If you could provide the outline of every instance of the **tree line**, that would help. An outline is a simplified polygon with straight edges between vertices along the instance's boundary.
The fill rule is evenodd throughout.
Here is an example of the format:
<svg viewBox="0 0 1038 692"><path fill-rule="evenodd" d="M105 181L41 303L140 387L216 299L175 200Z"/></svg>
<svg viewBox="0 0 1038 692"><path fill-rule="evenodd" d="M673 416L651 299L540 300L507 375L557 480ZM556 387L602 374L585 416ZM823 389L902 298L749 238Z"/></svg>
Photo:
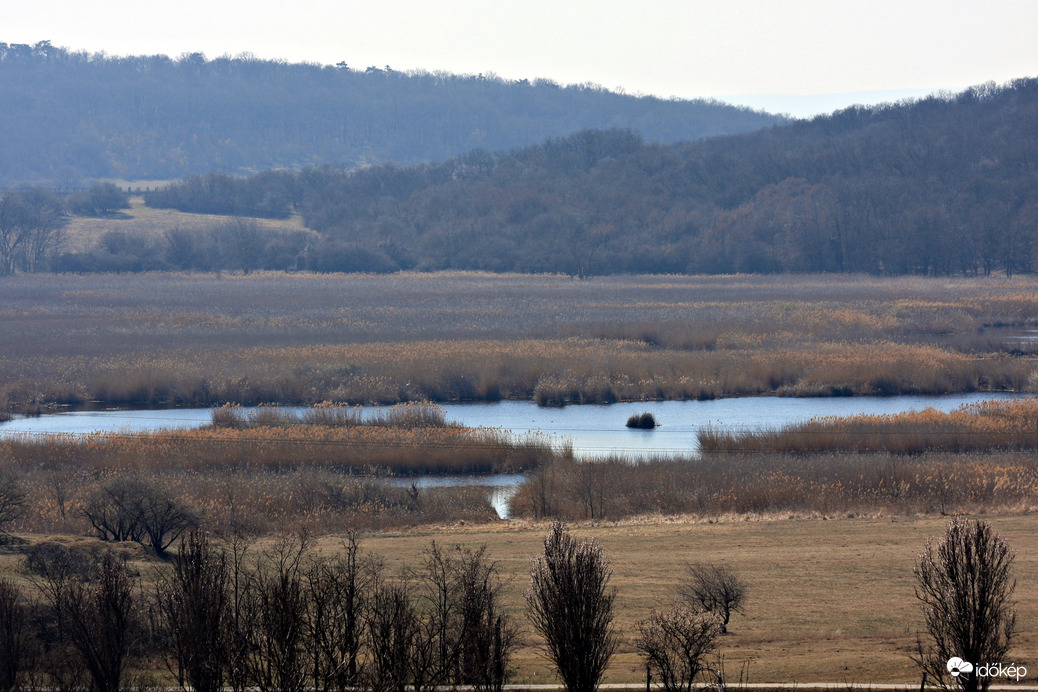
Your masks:
<svg viewBox="0 0 1038 692"><path fill-rule="evenodd" d="M208 59L200 53L122 57L65 49L43 41L33 45L0 43L0 176L0 186L28 184L70 189L93 179L166 180L197 173L231 173L327 163L350 167L384 161L407 164L444 159L477 147L500 151L586 128L632 127L651 140L671 142L756 129L784 120L777 116L705 100L686 101L624 95L591 84L563 86L548 80L505 80L491 74L470 75L397 71L388 66L323 65L258 59L249 54Z"/></svg>
<svg viewBox="0 0 1038 692"><path fill-rule="evenodd" d="M237 178L210 176L189 178L147 195L149 205L199 211L236 208L251 215L301 214L307 226L359 258L358 264L371 271L460 269L574 274L657 273L868 272L883 275L1009 275L1033 270L1038 219L1038 79L1023 79L1001 86L986 84L958 93L872 107L853 107L825 116L746 134L670 145L650 143L631 130L586 131L498 154L479 149L441 163L404 167L385 163L357 170L323 167Z"/></svg>
<svg viewBox="0 0 1038 692"><path fill-rule="evenodd" d="M57 266L57 259L63 248L63 230L72 214L95 216L109 215L130 207L127 193L109 182L95 184L86 189L64 193L42 188L34 188L0 191L0 276L9 275L16 271L33 272L50 270Z"/></svg>

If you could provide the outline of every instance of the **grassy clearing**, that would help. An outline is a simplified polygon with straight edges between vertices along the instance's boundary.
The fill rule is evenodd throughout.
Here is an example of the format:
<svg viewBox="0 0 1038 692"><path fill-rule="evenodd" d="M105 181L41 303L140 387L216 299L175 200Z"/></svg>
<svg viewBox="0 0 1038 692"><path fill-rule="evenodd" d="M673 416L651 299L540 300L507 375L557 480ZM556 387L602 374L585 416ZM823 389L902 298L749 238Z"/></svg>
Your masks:
<svg viewBox="0 0 1038 692"><path fill-rule="evenodd" d="M129 235L150 238L161 236L166 230L204 231L227 223L232 217L213 215L184 213L173 210L151 208L144 205L143 197L131 197L131 209L106 217L74 216L64 230L67 251L82 252L88 250L106 233L114 231ZM273 231L306 231L301 218L297 216L282 220L251 218L247 219L263 229Z"/></svg>
<svg viewBox="0 0 1038 692"><path fill-rule="evenodd" d="M546 405L623 400L681 399L774 394L800 396L1031 390L1038 380L1027 342L1008 340L1007 330L1027 328L1038 313L1038 279L952 280L792 277L618 277L579 281L564 277L461 274L368 276L267 274L243 276L168 274L109 276L15 276L0 281L0 409L27 410L50 406L208 406L226 402L311 404L326 400L351 403L531 399Z"/></svg>

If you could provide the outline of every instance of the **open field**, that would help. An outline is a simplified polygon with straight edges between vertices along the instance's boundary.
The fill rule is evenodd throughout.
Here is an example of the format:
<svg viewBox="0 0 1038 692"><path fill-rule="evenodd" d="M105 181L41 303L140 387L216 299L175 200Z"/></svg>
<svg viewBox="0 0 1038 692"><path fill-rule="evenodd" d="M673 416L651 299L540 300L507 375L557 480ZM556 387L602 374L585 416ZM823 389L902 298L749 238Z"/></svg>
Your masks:
<svg viewBox="0 0 1038 692"><path fill-rule="evenodd" d="M804 396L1033 390L1036 383L1033 341L1009 338L1034 325L1038 311L1038 282L1035 278L952 280L799 277L616 277L576 281L568 277L466 274L326 275L266 273L257 275L161 274L139 275L20 275L0 280L0 409L29 410L48 407L212 405L227 402L316 403L325 400L355 403L390 403L413 400L534 399L543 404L784 394Z"/></svg>
<svg viewBox="0 0 1038 692"><path fill-rule="evenodd" d="M650 609L667 607L687 561L729 563L750 586L745 615L735 615L721 646L730 682L745 670L749 682L833 682L918 684L918 673L908 656L923 622L919 603L914 599L912 569L928 537L940 535L948 518L797 520L774 516L763 520L732 516L716 522L651 518L615 523L571 526L574 535L599 540L614 568L612 584L618 588L617 624L626 638L607 675L607 682L637 682L644 680L644 668L630 641L636 623L647 616ZM442 546L485 546L506 580L503 594L507 608L523 627L523 646L517 657L517 682L551 683L556 681L536 649L537 640L522 613L522 593L528 584L530 562L540 551L546 525L542 523L502 522L487 526L430 525L403 532L384 532L361 538L361 551L383 555L391 572L414 563L432 539ZM1013 572L1017 580L1018 636L1008 659L1029 668L1028 683L1038 679L1038 553L1034 549L1038 532L1036 515L1012 515L987 518L1017 552ZM20 547L0 549L0 572L24 583ZM125 549L148 582L162 565L134 550ZM338 538L326 537L316 547L321 554L338 549ZM94 539L61 537L58 541L83 545L97 544ZM254 546L258 551L270 546L269 538ZM34 543L47 537L29 536Z"/></svg>
<svg viewBox="0 0 1038 692"><path fill-rule="evenodd" d="M808 520L746 520L735 517L714 523L643 519L599 526L581 525L572 528L574 535L592 537L601 543L614 568L619 627L629 636L652 607L666 607L686 562L729 562L748 583L750 596L745 617L736 615L721 645L728 675L735 680L745 664L751 682L904 682L918 684L919 677L908 656L923 622L918 602L914 599L912 568L928 538L943 533L947 518ZM490 555L514 581L506 592L517 609L529 580L530 560L539 553L546 525L511 522L487 527L454 527L375 536L361 542L362 548L385 555L390 564L405 564L434 538L441 544L488 545ZM1019 638L1009 658L1029 667L1029 681L1038 680L1038 574L1038 517L1026 515L993 517L989 520L1017 552L1014 573L1018 581ZM608 672L607 681L626 682L644 681L644 667L628 640ZM521 653L519 679L526 682L553 682L552 676L532 646Z"/></svg>
<svg viewBox="0 0 1038 692"><path fill-rule="evenodd" d="M141 196L130 197L131 208L108 217L74 216L64 230L66 252L81 252L90 249L105 233L114 232L124 233L129 236L153 239L172 229L178 229L191 232L208 230L226 223L232 218L227 216L182 213L174 210L156 209L145 206ZM306 231L299 216L283 220L248 218L249 221L266 230L287 232L294 231ZM123 181L119 182L124 188L128 185Z"/></svg>

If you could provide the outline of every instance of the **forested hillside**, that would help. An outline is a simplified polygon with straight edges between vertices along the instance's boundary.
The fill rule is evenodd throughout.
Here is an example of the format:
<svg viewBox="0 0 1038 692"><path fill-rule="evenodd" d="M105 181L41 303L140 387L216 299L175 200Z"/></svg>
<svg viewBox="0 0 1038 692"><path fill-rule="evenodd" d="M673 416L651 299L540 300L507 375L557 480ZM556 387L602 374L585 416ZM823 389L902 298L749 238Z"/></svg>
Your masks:
<svg viewBox="0 0 1038 692"><path fill-rule="evenodd" d="M327 238L319 266L383 271L406 268L602 274L621 272L869 272L879 274L969 275L1033 270L1038 226L1038 79L1023 79L1004 86L985 85L954 95L869 108L852 108L824 117L748 134L674 145L648 144L631 131L586 132L505 153L475 152L434 165L407 167L381 165L355 171L316 167L296 173L271 172L243 179L214 176L189 179L148 196L149 204L190 210L278 216L300 211L307 225Z"/></svg>
<svg viewBox="0 0 1038 692"><path fill-rule="evenodd" d="M713 102L641 98L609 92L593 85L563 87L547 80L509 82L490 75L464 76L393 71L390 67L300 65L244 57L208 59L201 55L115 57L71 51L45 43L0 45L0 187L28 184L77 188L85 178L170 179L196 173L236 173L328 163L347 167L384 161L406 164L441 160L478 147L496 151L529 145L586 128L633 128L649 141L671 142L753 130L782 121L775 116Z"/></svg>

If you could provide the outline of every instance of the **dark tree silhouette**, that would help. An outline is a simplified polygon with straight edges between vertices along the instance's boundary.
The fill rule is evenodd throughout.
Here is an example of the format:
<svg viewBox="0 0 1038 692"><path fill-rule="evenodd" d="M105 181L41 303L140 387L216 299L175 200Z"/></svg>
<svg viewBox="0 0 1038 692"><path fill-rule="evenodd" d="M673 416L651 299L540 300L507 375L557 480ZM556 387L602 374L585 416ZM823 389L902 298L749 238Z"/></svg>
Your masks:
<svg viewBox="0 0 1038 692"><path fill-rule="evenodd" d="M534 563L531 570L531 585L525 595L530 621L545 641L546 653L569 692L592 692L596 690L603 674L619 643L619 638L613 626L613 605L616 593L608 585L611 572L602 548L591 540L577 542L565 529L561 522L554 521L544 541L544 552Z"/></svg>

